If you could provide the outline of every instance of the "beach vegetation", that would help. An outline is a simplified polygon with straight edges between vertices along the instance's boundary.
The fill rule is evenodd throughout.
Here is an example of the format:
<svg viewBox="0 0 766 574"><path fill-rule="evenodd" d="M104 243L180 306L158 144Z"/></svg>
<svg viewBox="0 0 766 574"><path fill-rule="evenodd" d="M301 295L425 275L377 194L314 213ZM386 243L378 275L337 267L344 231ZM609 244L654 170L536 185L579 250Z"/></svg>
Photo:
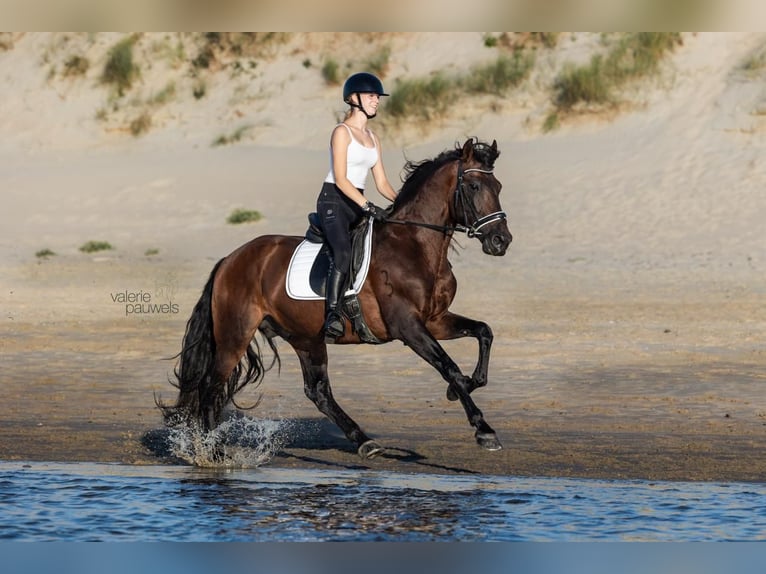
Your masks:
<svg viewBox="0 0 766 574"><path fill-rule="evenodd" d="M555 48L558 44L561 33L553 32L517 32L515 33L503 32L493 40L489 40L490 44L515 51L520 50L536 50L539 48L551 49ZM487 45L487 37L485 37L485 45Z"/></svg>
<svg viewBox="0 0 766 574"><path fill-rule="evenodd" d="M147 111L143 111L129 123L129 129L132 136L137 137L149 131L151 127L152 123L151 115Z"/></svg>
<svg viewBox="0 0 766 574"><path fill-rule="evenodd" d="M227 223L234 224L238 224L252 222L256 222L262 219L262 215L259 211L240 208L233 210L227 219Z"/></svg>
<svg viewBox="0 0 766 574"><path fill-rule="evenodd" d="M467 92L472 93L501 95L521 84L529 75L534 66L535 58L532 52L519 50L513 52L510 56L505 54L500 55L495 61L474 67L466 76L460 79L461 84Z"/></svg>
<svg viewBox="0 0 766 574"><path fill-rule="evenodd" d="M583 65L566 64L554 80L552 87L553 94L552 98L556 113L560 116L572 111L577 106L602 108L616 105L619 101L619 92L628 82L655 74L659 69L661 61L681 43L681 35L677 33L655 33L646 32L620 35L616 41L606 36L602 40L607 46L606 53L594 54L588 63Z"/></svg>
<svg viewBox="0 0 766 574"><path fill-rule="evenodd" d="M176 87L175 82L171 81L166 84L164 88L152 95L148 102L149 104L154 105L164 105L171 101L175 97L176 93Z"/></svg>
<svg viewBox="0 0 766 574"><path fill-rule="evenodd" d="M497 36L495 36L492 34L484 34L483 38L484 46L490 48L498 46L499 41Z"/></svg>
<svg viewBox="0 0 766 574"><path fill-rule="evenodd" d="M328 56L324 62L321 69L321 73L324 80L328 85L338 85L340 82L340 66L334 58Z"/></svg>
<svg viewBox="0 0 766 574"><path fill-rule="evenodd" d="M101 78L102 82L113 86L118 96L122 97L139 75L139 70L134 61L133 50L137 37L132 35L120 41L109 50L106 63L103 70Z"/></svg>
<svg viewBox="0 0 766 574"><path fill-rule="evenodd" d="M558 113L554 112L546 117L543 124L543 132L549 132L559 128L560 122Z"/></svg>
<svg viewBox="0 0 766 574"><path fill-rule="evenodd" d="M197 100L204 98L207 93L207 85L205 81L201 79L197 79L194 84L192 89L193 97Z"/></svg>
<svg viewBox="0 0 766 574"><path fill-rule="evenodd" d="M395 119L403 119L414 116L428 121L434 116L442 115L457 97L456 82L440 71L428 77L397 80L389 98L385 101L386 113Z"/></svg>
<svg viewBox="0 0 766 574"><path fill-rule="evenodd" d="M154 256L159 254L160 250L156 248L148 248L144 253L145 256L149 257Z"/></svg>
<svg viewBox="0 0 766 574"><path fill-rule="evenodd" d="M560 33L558 32L535 32L531 34L540 44L546 48L551 49L556 47L559 41Z"/></svg>
<svg viewBox="0 0 766 574"><path fill-rule="evenodd" d="M44 248L36 252L35 255L38 258L42 259L46 259L52 256L54 256L57 254L55 252L48 248Z"/></svg>
<svg viewBox="0 0 766 574"><path fill-rule="evenodd" d="M230 66L235 72L253 68L257 65L252 59L270 56L276 46L281 45L289 39L290 34L283 32L210 32L199 35L197 55L190 62L193 70L217 70ZM240 62L241 57L251 59L249 66L245 66Z"/></svg>
<svg viewBox="0 0 766 574"><path fill-rule="evenodd" d="M73 77L84 76L87 72L90 66L90 63L88 59L77 54L75 54L70 56L65 60L63 73L64 77Z"/></svg>
<svg viewBox="0 0 766 574"><path fill-rule="evenodd" d="M766 45L760 47L748 55L741 65L741 70L748 75L757 75L766 68Z"/></svg>
<svg viewBox="0 0 766 574"><path fill-rule="evenodd" d="M241 141L244 136L252 129L252 125L247 124L239 127L231 133L218 136L213 142L211 146L215 147L232 144Z"/></svg>
<svg viewBox="0 0 766 574"><path fill-rule="evenodd" d="M584 66L576 66L568 63L554 81L554 103L559 110L569 110L576 104L581 102L602 104L611 100L612 96L611 79L604 71L605 66L603 55L597 54L592 57L588 65Z"/></svg>
<svg viewBox="0 0 766 574"><path fill-rule="evenodd" d="M80 246L79 250L84 253L92 253L96 252L109 250L113 250L114 248L109 242L105 241L90 240Z"/></svg>
<svg viewBox="0 0 766 574"><path fill-rule="evenodd" d="M173 44L173 37L169 35L162 40L156 41L151 46L152 53L157 56L166 60L172 69L178 69L186 62L188 57L186 53L186 49L181 39L177 39Z"/></svg>
<svg viewBox="0 0 766 574"><path fill-rule="evenodd" d="M9 32L0 32L0 52L7 51L13 49L14 45L13 33Z"/></svg>
<svg viewBox="0 0 766 574"><path fill-rule="evenodd" d="M424 120L430 120L444 115L452 104L467 95L484 94L499 96L506 95L510 90L519 86L530 74L534 65L534 54L519 50L510 55L502 54L494 61L473 67L463 74L449 75L439 72L425 78L398 79L386 103L386 113L396 121L411 117L419 117Z"/></svg>
<svg viewBox="0 0 766 574"><path fill-rule="evenodd" d="M363 62L362 68L382 78L386 75L388 70L391 52L391 47L387 45L382 47Z"/></svg>
<svg viewBox="0 0 766 574"><path fill-rule="evenodd" d="M567 65L554 81L554 102L559 109L568 110L580 102L601 104L615 101L616 90L631 80L643 77L656 72L662 59L680 43L680 33L655 33L645 32L626 35L619 39L606 55L598 54L593 55L589 63L582 66Z"/></svg>

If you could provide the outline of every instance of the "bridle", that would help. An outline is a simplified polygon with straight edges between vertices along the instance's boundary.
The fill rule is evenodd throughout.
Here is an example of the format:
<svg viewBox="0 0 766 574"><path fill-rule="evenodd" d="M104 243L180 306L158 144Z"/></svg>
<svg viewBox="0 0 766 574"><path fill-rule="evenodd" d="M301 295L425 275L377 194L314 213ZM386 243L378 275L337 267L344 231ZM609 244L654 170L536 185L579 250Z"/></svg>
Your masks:
<svg viewBox="0 0 766 574"><path fill-rule="evenodd" d="M459 205L462 209L464 222L463 225L458 224L455 228L456 231L465 232L469 238L475 237L481 238L483 234L481 228L496 221L504 220L508 217L505 212L501 210L479 217L473 205L468 199L463 178L464 174L474 172L492 174L493 170L488 170L477 168L471 168L464 170L460 164L458 166L458 178L455 193L455 203L456 215ZM472 224L468 224L469 210L474 221Z"/></svg>
<svg viewBox="0 0 766 574"><path fill-rule="evenodd" d="M445 226L413 221L388 219L386 223L402 224L423 227L439 231L445 234L451 234L457 232L466 233L469 238L477 237L481 239L483 235L482 228L494 222L507 219L507 215L502 209L479 218L473 205L468 199L464 179L464 174L474 172L492 174L492 169L469 168L463 169L459 161L456 188L454 192L454 199L455 215L459 206L463 214L463 223L458 223L453 226ZM469 224L469 212L474 221Z"/></svg>

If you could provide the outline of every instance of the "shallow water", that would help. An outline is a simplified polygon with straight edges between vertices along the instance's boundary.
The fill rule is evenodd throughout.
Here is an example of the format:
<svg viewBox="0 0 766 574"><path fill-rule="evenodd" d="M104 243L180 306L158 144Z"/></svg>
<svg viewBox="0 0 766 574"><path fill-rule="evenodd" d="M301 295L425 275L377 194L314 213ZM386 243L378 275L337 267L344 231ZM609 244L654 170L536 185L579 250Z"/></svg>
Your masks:
<svg viewBox="0 0 766 574"><path fill-rule="evenodd" d="M1 462L0 471L0 539L19 541L407 541L737 541L766 539L766 485L619 481L407 474L366 471L301 470L265 467L250 469L202 469L191 466L131 466L107 464Z"/></svg>

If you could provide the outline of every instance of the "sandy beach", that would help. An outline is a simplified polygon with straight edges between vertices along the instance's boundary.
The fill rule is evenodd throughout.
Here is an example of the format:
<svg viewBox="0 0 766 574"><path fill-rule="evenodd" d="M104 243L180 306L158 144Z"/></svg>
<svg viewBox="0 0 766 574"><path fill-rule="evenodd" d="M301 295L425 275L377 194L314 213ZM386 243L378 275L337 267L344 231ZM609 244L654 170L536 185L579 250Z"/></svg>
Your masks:
<svg viewBox="0 0 766 574"><path fill-rule="evenodd" d="M742 63L766 46L763 33L701 33L686 35L657 78L635 89L619 112L582 115L545 134L539 127L549 101L540 76L499 102L469 101L426 133L402 131L382 135L389 178L397 183L405 159L425 159L469 136L497 142L502 153L495 168L514 241L504 258L485 257L478 242L461 236L451 260L459 285L453 311L490 323L494 333L489 385L472 395L505 447L499 453L480 450L459 404L448 402L440 375L401 344L330 348L330 375L336 399L363 428L389 450L381 457L365 462L304 395L299 363L288 345L281 341L282 373L270 372L257 390L243 392L243 404L262 394L261 405L248 416L292 421L290 438L269 465L314 468L370 468L390 471L720 481L766 480L766 193L766 70L743 74ZM0 70L12 93L0 111L0 182L4 202L0 215L0 386L5 405L0 426L0 460L111 461L132 464L173 464L147 447L145 437L163 425L153 397L174 398L169 380L187 319L215 262L254 236L270 233L302 235L328 164L326 139L339 109L338 87L323 86L319 72L300 65L307 57L295 47L313 41L319 53L327 47L322 37L296 37L262 63L244 96L236 78L226 93L209 79L209 97L201 104L190 96L155 112L150 133L138 138L117 130L126 108L104 123L92 118L107 96L95 81L50 80L39 56L56 38L26 33L0 54ZM478 33L393 34L391 62L385 81L434 70L446 45L457 45L454 67L493 57ZM443 343L465 372L473 369L477 351L475 340ZM559 53L547 64L581 58L592 42L582 36L560 41ZM232 226L225 219L236 208L258 209L265 217L257 222ZM244 124L255 127L236 145L212 146L213 139ZM158 306L151 313L131 313L123 299L139 292ZM163 71L160 65L144 72L137 90L155 90ZM86 254L78 249L87 241L108 241L114 249ZM93 55L115 40L107 34L89 45ZM46 248L56 255L35 256Z"/></svg>

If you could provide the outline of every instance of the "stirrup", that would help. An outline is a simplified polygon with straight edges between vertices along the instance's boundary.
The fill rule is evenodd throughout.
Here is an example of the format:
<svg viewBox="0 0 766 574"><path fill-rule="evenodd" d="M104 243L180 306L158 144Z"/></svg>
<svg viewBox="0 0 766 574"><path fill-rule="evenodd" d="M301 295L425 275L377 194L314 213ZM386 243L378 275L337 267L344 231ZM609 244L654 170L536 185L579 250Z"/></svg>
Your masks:
<svg viewBox="0 0 766 574"><path fill-rule="evenodd" d="M332 310L327 313L323 329L325 333L326 338L331 338L333 339L341 337L345 334L345 325L342 316L336 310Z"/></svg>

